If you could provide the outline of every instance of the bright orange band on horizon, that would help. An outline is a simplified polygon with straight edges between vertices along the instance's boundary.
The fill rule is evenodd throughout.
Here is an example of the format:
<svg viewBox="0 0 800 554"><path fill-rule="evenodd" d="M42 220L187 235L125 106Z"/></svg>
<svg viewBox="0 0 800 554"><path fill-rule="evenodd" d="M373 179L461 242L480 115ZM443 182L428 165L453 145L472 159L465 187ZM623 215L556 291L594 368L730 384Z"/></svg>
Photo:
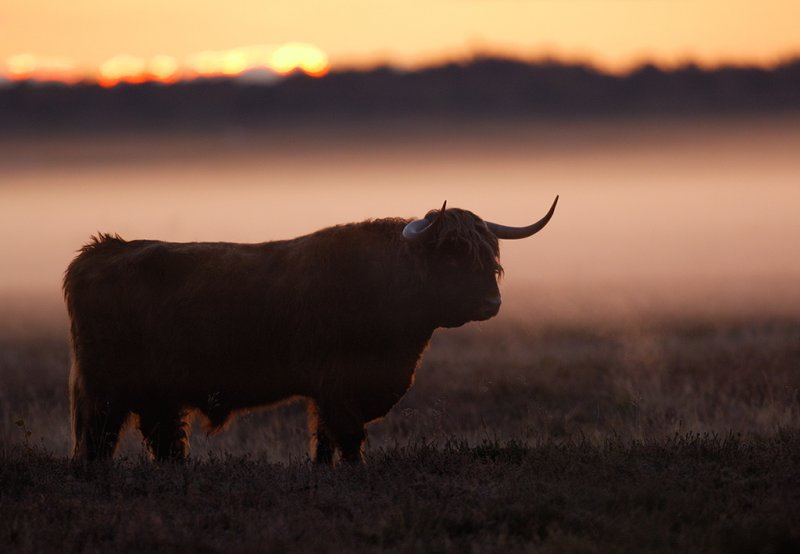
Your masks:
<svg viewBox="0 0 800 554"><path fill-rule="evenodd" d="M174 57L162 54L148 58L126 55L114 56L92 70L80 69L77 64L69 59L39 56L28 53L10 56L0 68L0 80L52 82L71 84L82 82L94 82L108 89L120 83L135 84L150 82L168 84L202 78L250 76L253 82L268 83L296 71L317 78L326 76L332 69L328 55L314 45L293 42L277 46L269 45L257 45L218 51L201 51L181 61ZM619 68L608 67L583 59L545 57L540 59L568 64L586 65L610 74L624 74L649 63L665 69L692 64L708 69L729 65L746 65L766 68L777 65L786 59L776 59L769 63L704 62L687 58L680 63L669 63L653 59L643 59L629 67ZM441 63L450 63L472 59L474 55L456 59L432 59L413 68L428 67ZM487 56L535 62L502 52ZM368 68L386 64L375 62L364 67Z"/></svg>
<svg viewBox="0 0 800 554"><path fill-rule="evenodd" d="M121 55L111 58L93 71L82 71L69 59L43 57L28 53L12 56L5 62L5 76L12 81L32 80L51 81L73 84L83 80L94 81L104 87L111 87L121 83L134 84L148 82L158 82L166 84L203 77L235 77L251 72L261 72L256 77L264 81L299 70L312 77L322 77L329 72L330 66L327 54L313 45L294 42L281 45L258 45L219 51L204 51L190 56L182 62L171 56L158 55L148 59L135 56Z"/></svg>

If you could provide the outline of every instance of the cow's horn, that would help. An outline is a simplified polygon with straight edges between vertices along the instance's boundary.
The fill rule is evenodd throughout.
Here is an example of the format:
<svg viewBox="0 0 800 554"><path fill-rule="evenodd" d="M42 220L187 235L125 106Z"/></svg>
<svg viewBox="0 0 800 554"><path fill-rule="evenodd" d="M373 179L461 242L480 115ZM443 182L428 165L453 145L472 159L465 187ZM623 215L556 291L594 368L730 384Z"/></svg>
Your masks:
<svg viewBox="0 0 800 554"><path fill-rule="evenodd" d="M414 241L422 238L429 234L437 225L441 219L446 209L446 200L445 200L440 211L434 220L432 221L426 218L414 220L408 223L404 228L402 234L405 239Z"/></svg>
<svg viewBox="0 0 800 554"><path fill-rule="evenodd" d="M560 196L556 196L554 202L546 215L537 222L525 227L511 227L486 221L487 228L499 239L520 239L529 237L543 229L552 217Z"/></svg>

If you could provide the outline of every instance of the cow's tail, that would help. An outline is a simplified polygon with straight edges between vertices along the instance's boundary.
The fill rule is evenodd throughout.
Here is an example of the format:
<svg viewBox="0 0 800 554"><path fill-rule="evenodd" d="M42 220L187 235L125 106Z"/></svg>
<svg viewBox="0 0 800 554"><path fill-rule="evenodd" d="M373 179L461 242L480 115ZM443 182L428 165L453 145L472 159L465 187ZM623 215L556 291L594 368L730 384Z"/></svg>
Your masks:
<svg viewBox="0 0 800 554"><path fill-rule="evenodd" d="M82 459L87 457L87 453L92 446L87 442L92 440L91 431L88 427L91 423L87 417L90 400L86 391L86 385L78 360L73 360L69 375L69 392L70 426L72 433L72 453L73 457Z"/></svg>
<svg viewBox="0 0 800 554"><path fill-rule="evenodd" d="M86 418L82 417L82 413L86 408L87 399L83 385L83 380L77 360L73 360L70 370L69 382L70 394L70 414L72 438L73 450L73 456L78 457L80 453L87 434L86 423Z"/></svg>

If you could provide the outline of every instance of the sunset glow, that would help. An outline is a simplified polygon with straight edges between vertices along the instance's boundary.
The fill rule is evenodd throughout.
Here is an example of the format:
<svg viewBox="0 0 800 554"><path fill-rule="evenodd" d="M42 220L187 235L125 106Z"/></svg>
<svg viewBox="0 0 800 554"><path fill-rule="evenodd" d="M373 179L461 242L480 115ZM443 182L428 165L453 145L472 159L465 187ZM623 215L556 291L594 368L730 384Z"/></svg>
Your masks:
<svg viewBox="0 0 800 554"><path fill-rule="evenodd" d="M328 58L322 51L308 44L296 43L290 43L282 46L275 51L270 59L270 66L276 71L281 74L286 74L298 68L307 74L315 77L324 76L328 71L329 67Z"/></svg>
<svg viewBox="0 0 800 554"><path fill-rule="evenodd" d="M671 68L691 62L708 68L724 64L773 66L800 54L800 34L796 29L800 16L800 3L795 0L705 0L701 2L606 0L536 1L488 0L385 3L361 0L331 3L318 0L261 2L256 0L241 0L230 6L214 2L166 2L151 0L107 2L76 0L66 3L49 0L5 0L0 18L0 79L98 80L101 66L109 64L111 74L136 64L108 63L124 54L142 59L154 81L210 76L236 75L255 69L283 74L297 69L315 77L335 68L362 68L385 64L411 69L488 54L527 60L553 59L594 65L601 70L622 73L646 62ZM154 62L154 58L172 57L177 64ZM129 75L121 81L138 80L143 76Z"/></svg>
<svg viewBox="0 0 800 554"><path fill-rule="evenodd" d="M103 87L111 87L121 83L135 84L149 82L173 83L184 79L219 77L235 77L253 70L263 70L279 75L287 75L297 70L313 77L323 77L329 70L328 56L321 50L313 45L293 42L281 45L256 45L217 51L206 50L191 55L182 61L172 56L161 54L148 58L125 54L111 57L94 70L80 70L75 62L66 59L42 57L27 53L10 56L5 62L5 72L8 78L15 81L23 80L52 81L72 83L82 80L95 81Z"/></svg>
<svg viewBox="0 0 800 554"><path fill-rule="evenodd" d="M28 53L10 56L6 62L6 73L8 78L12 80L23 80L32 79L44 81L59 81L69 83L76 81L78 77L75 73L75 64L69 60L52 57L43 57Z"/></svg>
<svg viewBox="0 0 800 554"><path fill-rule="evenodd" d="M318 0L261 2L257 0L240 0L230 5L214 2L167 2L152 0L101 2L97 0L76 0L66 3L49 0L4 0L0 23L0 63L25 53L68 61L82 78L95 75L102 64L124 53L147 59L166 54L180 60L181 71L194 70L190 58L204 66L202 74L236 74L251 53L249 45L270 44L274 50L301 42L324 52L324 67L343 68L389 64L411 69L488 52L527 60L548 58L589 63L608 71L622 72L647 61L663 67L692 62L705 66L724 64L774 65L800 53L800 3L795 0L705 0L701 2L606 0L536 1L487 0L424 2L417 0L395 3L354 0L332 3ZM306 57L298 62L310 75L326 71ZM286 52L276 56L280 71L285 71L285 57L293 58ZM22 78L6 69L11 78Z"/></svg>
<svg viewBox="0 0 800 554"><path fill-rule="evenodd" d="M285 75L297 70L316 77L325 75L329 69L328 56L321 50L313 45L301 43L288 43L283 45L256 45L220 51L203 51L188 57L186 65L187 71L196 76L210 77L217 76L236 76L255 69L269 70L278 74Z"/></svg>
<svg viewBox="0 0 800 554"><path fill-rule="evenodd" d="M100 68L98 81L103 86L112 86L120 82L137 83L145 82L147 65L146 60L132 56L127 56L123 55L112 58L103 64Z"/></svg>
<svg viewBox="0 0 800 554"><path fill-rule="evenodd" d="M171 56L159 55L151 59L148 66L148 70L153 79L163 82L172 82L178 79L179 71L179 64L177 60Z"/></svg>

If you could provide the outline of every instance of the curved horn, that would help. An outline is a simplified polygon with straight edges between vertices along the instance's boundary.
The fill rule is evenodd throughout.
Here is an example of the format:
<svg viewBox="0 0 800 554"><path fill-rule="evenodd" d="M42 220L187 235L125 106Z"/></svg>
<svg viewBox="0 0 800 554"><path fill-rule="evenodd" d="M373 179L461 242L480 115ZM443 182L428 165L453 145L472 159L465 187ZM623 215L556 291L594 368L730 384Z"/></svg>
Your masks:
<svg viewBox="0 0 800 554"><path fill-rule="evenodd" d="M446 209L446 200L445 200L436 218L432 221L426 218L414 220L408 223L404 228L402 234L405 239L414 241L422 238L435 228L442 217Z"/></svg>
<svg viewBox="0 0 800 554"><path fill-rule="evenodd" d="M536 233L546 226L553 214L560 196L556 196L554 202L546 215L537 222L525 227L511 227L486 221L487 228L499 239L520 239L529 237Z"/></svg>

